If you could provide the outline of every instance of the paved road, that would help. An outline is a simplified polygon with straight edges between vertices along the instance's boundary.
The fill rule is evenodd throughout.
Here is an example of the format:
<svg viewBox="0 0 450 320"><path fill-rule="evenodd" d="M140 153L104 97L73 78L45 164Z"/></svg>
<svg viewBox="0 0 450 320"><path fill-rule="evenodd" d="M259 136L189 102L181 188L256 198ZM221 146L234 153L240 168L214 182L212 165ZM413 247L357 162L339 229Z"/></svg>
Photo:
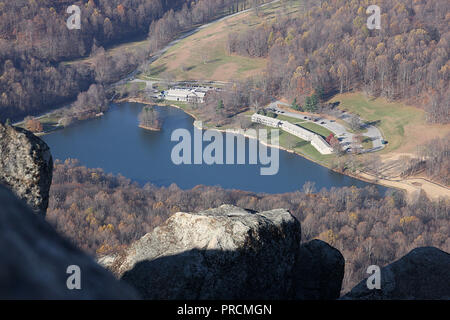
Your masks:
<svg viewBox="0 0 450 320"><path fill-rule="evenodd" d="M284 112L282 114L290 117L299 119L308 122L313 122L318 125L322 126L334 133L334 134L340 141L344 149L348 148L352 145L354 134L348 131L348 129L343 125L335 121L319 117L313 114L309 114L305 115L287 111L280 108L278 105L289 107L289 104L279 101L271 102L268 107L275 110L278 113ZM364 125L367 131L362 135L371 139L373 143L373 148L363 151L366 152L372 152L380 150L384 148L384 145L382 144L383 138L379 129L372 125ZM339 117L339 118L349 123L352 117L352 115L343 111ZM320 119L315 122L311 119Z"/></svg>
<svg viewBox="0 0 450 320"><path fill-rule="evenodd" d="M378 151L384 148L385 146L383 143L383 137L380 130L375 126L373 125L368 125L363 122L359 117L358 120L360 123L361 127L362 127L368 130L362 135L369 138L372 140L373 145L372 149L371 149L365 152L371 152ZM350 124L351 120L355 115L350 114L346 112L342 112L342 114L339 118L345 121Z"/></svg>
<svg viewBox="0 0 450 320"><path fill-rule="evenodd" d="M146 90L151 90L153 87L153 85L161 81L148 80L134 79L129 82L134 83L145 83L146 85Z"/></svg>

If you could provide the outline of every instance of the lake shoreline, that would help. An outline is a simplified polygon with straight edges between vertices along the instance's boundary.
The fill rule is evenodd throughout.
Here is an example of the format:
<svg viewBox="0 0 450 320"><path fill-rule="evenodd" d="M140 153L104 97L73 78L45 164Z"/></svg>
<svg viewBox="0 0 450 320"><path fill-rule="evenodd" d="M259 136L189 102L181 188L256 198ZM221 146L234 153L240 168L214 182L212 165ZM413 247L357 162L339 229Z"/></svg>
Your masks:
<svg viewBox="0 0 450 320"><path fill-rule="evenodd" d="M195 114L186 110L178 105L172 104L169 102L153 102L137 97L128 97L113 100L111 103L137 103L147 105L165 107L170 107L179 109L194 119L193 126L201 130L212 129L224 133L229 132L242 135L247 138L251 139L255 139L260 143L268 147L279 149L303 158L329 170L367 183L374 184L389 188L393 188L406 191L408 194L412 190L406 186L402 187L397 184L401 184L401 182L397 182L393 183L389 181L383 181L383 179L379 179L361 171L361 175L348 172L341 172L326 165L303 154L279 145L273 145L254 136L247 133L244 129L234 128L223 129L217 128L204 128L199 126L198 122L202 120ZM48 131L34 134L38 136L44 136L65 128L66 127L60 126ZM143 129L150 131L161 131L161 129L146 127L139 125L137 126ZM101 116L98 117L86 119L87 120L99 119ZM81 120L79 122L83 122L86 120Z"/></svg>
<svg viewBox="0 0 450 320"><path fill-rule="evenodd" d="M372 180L369 175L364 172L365 176L346 172L341 172L325 165L305 155L289 149L279 145L272 145L253 136L248 134L242 129L237 129L229 128L231 129L207 128L220 132L224 133L228 131L235 134L240 134L247 138L259 140L257 141L262 144L268 147L277 148L284 151L294 154L336 173L344 175L367 183L374 184L389 188L392 188L408 192L411 191L407 188L403 188L394 184L388 182L388 181L385 182L381 179L373 178ZM190 116L194 119L193 125L198 129L205 130L205 128L198 126L199 125L195 123L202 120L197 117L199 116L187 111L179 106L172 104L168 103L154 102L147 101L141 98L124 98L113 102L117 103L121 103L125 102L134 103L138 103L148 105L154 105L164 107L173 107L181 110Z"/></svg>
<svg viewBox="0 0 450 320"><path fill-rule="evenodd" d="M142 125L138 125L138 127L144 129L144 130L153 131L159 131L162 129L160 128L155 128Z"/></svg>

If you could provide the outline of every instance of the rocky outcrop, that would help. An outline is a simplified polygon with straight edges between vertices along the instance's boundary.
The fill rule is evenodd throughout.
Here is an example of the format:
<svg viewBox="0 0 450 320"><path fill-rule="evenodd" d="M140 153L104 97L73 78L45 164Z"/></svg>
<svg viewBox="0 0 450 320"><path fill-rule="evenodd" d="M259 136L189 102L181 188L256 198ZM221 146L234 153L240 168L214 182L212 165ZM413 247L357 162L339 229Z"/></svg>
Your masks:
<svg viewBox="0 0 450 320"><path fill-rule="evenodd" d="M297 256L294 277L294 284L296 288L294 299L299 300L331 300L339 298L344 274L345 261L340 251L332 247L324 241L318 240L313 240L302 245Z"/></svg>
<svg viewBox="0 0 450 320"><path fill-rule="evenodd" d="M362 281L347 294L342 299L380 300L413 300L417 299L424 300L450 299L450 254L433 247L423 247L414 249L405 256L389 265L381 269L381 284L380 289L368 289L366 280Z"/></svg>
<svg viewBox="0 0 450 320"><path fill-rule="evenodd" d="M137 297L136 293L128 286L116 280L114 276L97 264L94 260L83 253L58 235L42 216L34 214L32 210L20 200L16 198L10 190L0 186L0 299L131 299ZM81 289L69 290L66 284L68 277L72 275L66 273L67 268L72 265L80 266Z"/></svg>
<svg viewBox="0 0 450 320"><path fill-rule="evenodd" d="M339 296L340 285L343 275L343 267L330 274L337 276L334 280L327 274L327 279L336 285L330 290L320 285L329 286L316 277L323 276L323 270L343 264L343 260L337 263L335 250L321 242L315 242L301 249L300 244L301 231L299 222L286 210L280 209L257 213L231 206L225 205L218 208L196 213L177 212L162 225L136 242L122 255L101 259L122 279L135 287L144 298L149 299L291 299L298 297L313 299L335 298ZM308 273L304 278L313 279L313 284L302 281L302 277L298 277L299 268ZM319 254L307 254L308 248L320 248ZM313 266L315 262L330 266Z"/></svg>
<svg viewBox="0 0 450 320"><path fill-rule="evenodd" d="M0 124L0 183L12 189L17 196L25 201L37 212L45 214L48 205L49 193L52 177L53 162L49 147L40 139L31 133L23 129Z"/></svg>

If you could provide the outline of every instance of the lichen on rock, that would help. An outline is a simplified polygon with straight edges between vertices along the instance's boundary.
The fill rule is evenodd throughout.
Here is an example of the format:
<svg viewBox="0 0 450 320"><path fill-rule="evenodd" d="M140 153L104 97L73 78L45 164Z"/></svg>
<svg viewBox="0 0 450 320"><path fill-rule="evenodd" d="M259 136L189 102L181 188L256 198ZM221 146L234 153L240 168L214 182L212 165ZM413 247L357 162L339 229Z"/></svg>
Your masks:
<svg viewBox="0 0 450 320"><path fill-rule="evenodd" d="M286 209L278 209L261 212L255 212L228 205L196 213L179 212L173 215L163 224L134 243L124 252L114 257L104 257L99 261L107 266L118 276L136 288L143 298L150 299L293 299L299 298L318 299L338 299L343 273L344 259L337 250L323 243L316 243L310 246L319 250L316 254L307 255L300 245L301 235L300 223ZM325 283L318 278L323 276L323 270L329 270L337 266L340 267L326 276L329 283ZM305 272L304 276L308 282L297 276L298 271ZM305 266L302 270L298 265Z"/></svg>
<svg viewBox="0 0 450 320"><path fill-rule="evenodd" d="M6 125L0 124L0 183L11 189L17 196L25 201L34 211L45 215L46 210L48 206L49 192L52 179L53 162L50 150L46 143L27 130Z"/></svg>

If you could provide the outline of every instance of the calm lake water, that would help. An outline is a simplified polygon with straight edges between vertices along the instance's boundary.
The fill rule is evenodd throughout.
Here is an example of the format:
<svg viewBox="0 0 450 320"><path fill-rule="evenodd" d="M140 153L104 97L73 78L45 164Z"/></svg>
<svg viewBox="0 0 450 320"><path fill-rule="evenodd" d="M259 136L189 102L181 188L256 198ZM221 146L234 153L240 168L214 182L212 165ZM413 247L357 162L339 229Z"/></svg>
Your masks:
<svg viewBox="0 0 450 320"><path fill-rule="evenodd" d="M164 120L162 131L156 132L144 130L138 127L138 115L144 105L135 103L125 103L121 104L113 104L104 117L82 122L76 125L42 137L51 148L54 159L64 160L68 158L80 159L81 164L91 168L101 168L108 173L120 174L142 184L149 182L159 186L168 186L173 183L184 189L190 189L197 185L219 185L224 188L271 193L281 193L300 190L306 181L315 181L317 190L333 187L350 186L364 187L370 184L334 172L296 155L280 150L279 157L279 173L271 176L260 176L261 164L255 165L174 165L171 160L172 149L178 142L171 142L171 134L175 129L182 128L189 130L193 138L193 119L181 110L169 107L155 107L161 114ZM381 192L387 189L376 186ZM246 149L248 152L248 139L246 139Z"/></svg>

